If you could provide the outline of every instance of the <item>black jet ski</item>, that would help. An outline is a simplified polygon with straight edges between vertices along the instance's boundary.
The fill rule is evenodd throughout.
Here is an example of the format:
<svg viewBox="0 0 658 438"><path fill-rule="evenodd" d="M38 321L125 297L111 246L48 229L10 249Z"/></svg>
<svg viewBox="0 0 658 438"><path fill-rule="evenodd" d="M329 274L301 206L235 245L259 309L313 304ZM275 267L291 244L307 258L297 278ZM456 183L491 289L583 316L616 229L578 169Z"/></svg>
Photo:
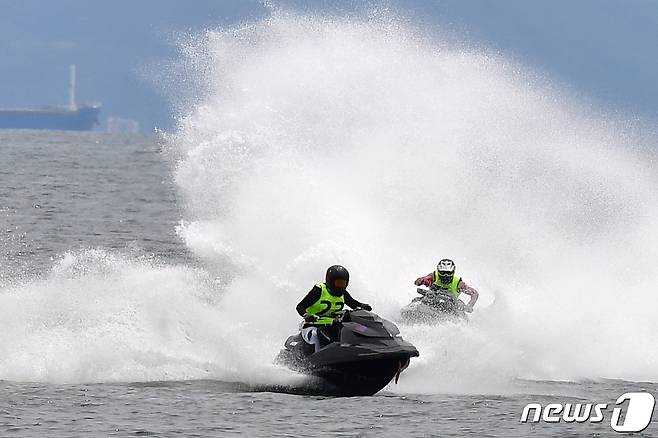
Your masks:
<svg viewBox="0 0 658 438"><path fill-rule="evenodd" d="M420 354L413 345L403 340L396 325L371 312L363 310L345 311L338 316L332 328L338 336L337 341L324 336L323 330L318 330L323 346L316 354L313 346L305 342L299 333L289 337L285 343L285 348L276 356L275 363L284 365L295 371L313 376L311 388L304 392L318 395L341 396L365 396L375 394L395 379L396 383L401 372L408 367L411 357L416 357Z"/></svg>
<svg viewBox="0 0 658 438"><path fill-rule="evenodd" d="M464 303L446 291L434 288L428 289L418 288L417 292L422 295L413 299L411 303L401 309L401 317L403 322L408 323L432 323L448 321L456 322L461 321L467 321L467 317Z"/></svg>

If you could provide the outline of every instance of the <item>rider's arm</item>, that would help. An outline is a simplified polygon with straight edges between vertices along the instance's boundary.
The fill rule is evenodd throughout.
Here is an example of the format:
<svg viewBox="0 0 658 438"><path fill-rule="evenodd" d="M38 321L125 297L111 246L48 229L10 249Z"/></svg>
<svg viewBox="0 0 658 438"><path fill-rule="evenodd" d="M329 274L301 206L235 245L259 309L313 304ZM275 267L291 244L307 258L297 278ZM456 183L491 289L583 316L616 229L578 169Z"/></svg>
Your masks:
<svg viewBox="0 0 658 438"><path fill-rule="evenodd" d="M425 286L429 287L434 281L434 272L431 273L423 277L421 277L415 280L414 284L418 286L424 285Z"/></svg>
<svg viewBox="0 0 658 438"><path fill-rule="evenodd" d="M477 301L479 297L479 293L473 288L469 286L462 280L458 283L458 288L459 292L469 295L470 299L468 304L467 302L467 306L473 307Z"/></svg>
<svg viewBox="0 0 658 438"><path fill-rule="evenodd" d="M370 307L370 306L364 303L362 303L354 299L349 293L349 292L345 291L344 294L344 300L346 305L353 309L362 308L365 306L363 305Z"/></svg>
<svg viewBox="0 0 658 438"><path fill-rule="evenodd" d="M306 309L316 302L320 298L321 294L321 290L318 286L314 286L308 293L300 302L296 307L296 311L297 311L299 315L303 317L306 312Z"/></svg>

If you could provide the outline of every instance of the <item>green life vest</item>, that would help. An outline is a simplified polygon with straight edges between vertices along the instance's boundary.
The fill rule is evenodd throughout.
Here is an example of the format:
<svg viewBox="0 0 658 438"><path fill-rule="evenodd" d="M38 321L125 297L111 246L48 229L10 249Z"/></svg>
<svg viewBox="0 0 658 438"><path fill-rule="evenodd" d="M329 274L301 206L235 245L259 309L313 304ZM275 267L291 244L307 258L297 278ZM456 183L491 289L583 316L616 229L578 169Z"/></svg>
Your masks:
<svg viewBox="0 0 658 438"><path fill-rule="evenodd" d="M335 296L330 293L327 287L326 283L315 285L321 288L321 295L317 301L306 309L306 313L318 316L318 321L312 324L316 325L330 325L334 322L335 314L343 309L345 303L343 295Z"/></svg>
<svg viewBox="0 0 658 438"><path fill-rule="evenodd" d="M440 289L448 292L456 298L459 298L460 293L458 289L458 285L461 280L461 277L454 275L452 281L449 283L443 283L440 278L438 271L435 271L433 285Z"/></svg>

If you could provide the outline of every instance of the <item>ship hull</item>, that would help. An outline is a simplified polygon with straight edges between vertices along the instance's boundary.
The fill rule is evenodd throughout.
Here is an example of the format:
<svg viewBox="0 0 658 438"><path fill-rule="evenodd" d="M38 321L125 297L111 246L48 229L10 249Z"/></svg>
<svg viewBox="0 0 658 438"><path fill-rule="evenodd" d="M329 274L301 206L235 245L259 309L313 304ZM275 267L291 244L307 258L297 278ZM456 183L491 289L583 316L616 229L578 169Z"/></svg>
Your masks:
<svg viewBox="0 0 658 438"><path fill-rule="evenodd" d="M88 131L92 129L98 122L98 115L100 111L100 107L96 106L81 106L76 109L60 108L40 110L0 110L0 129L32 129Z"/></svg>

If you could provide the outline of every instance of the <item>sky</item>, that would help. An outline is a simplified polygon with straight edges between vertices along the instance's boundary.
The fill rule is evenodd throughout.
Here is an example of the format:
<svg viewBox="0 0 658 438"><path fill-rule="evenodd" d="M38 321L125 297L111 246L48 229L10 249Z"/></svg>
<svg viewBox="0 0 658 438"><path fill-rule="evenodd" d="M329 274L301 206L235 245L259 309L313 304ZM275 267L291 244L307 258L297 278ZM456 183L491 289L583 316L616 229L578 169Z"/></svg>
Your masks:
<svg viewBox="0 0 658 438"><path fill-rule="evenodd" d="M145 134L157 129L170 130L175 122L175 115L167 92L156 77L167 74L167 64L178 55L176 42L179 35L196 33L268 16L270 10L257 0L196 0L191 2L171 0L57 0L0 0L0 108L30 108L68 103L68 65L78 65L78 102L102 103L101 122L112 116L138 120ZM658 23L658 2L650 0L558 0L539 2L520 0L406 0L379 2L324 0L310 2L283 0L268 3L301 11L351 13L365 10L374 4L394 10L425 27L449 33L461 43L484 48L518 60L583 99L605 109L652 120L658 119Z"/></svg>

